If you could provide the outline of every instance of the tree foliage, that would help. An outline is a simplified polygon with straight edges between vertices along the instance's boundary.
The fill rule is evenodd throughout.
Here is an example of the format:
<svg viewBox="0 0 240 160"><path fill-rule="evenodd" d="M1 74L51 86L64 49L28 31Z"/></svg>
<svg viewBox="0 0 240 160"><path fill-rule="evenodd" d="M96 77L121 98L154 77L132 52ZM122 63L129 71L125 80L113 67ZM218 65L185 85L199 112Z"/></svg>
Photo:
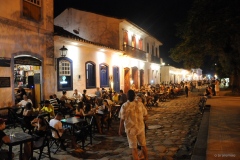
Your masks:
<svg viewBox="0 0 240 160"><path fill-rule="evenodd" d="M195 0L191 9L188 16L187 21L182 24L178 26L178 35L182 41L174 48L170 50L170 56L174 61L179 62L183 62L185 67L190 68L195 68L197 67L202 68L207 66L209 68L214 66L216 71L218 75L226 76L230 77L232 74L235 77L239 77L240 71L240 6L240 0Z"/></svg>

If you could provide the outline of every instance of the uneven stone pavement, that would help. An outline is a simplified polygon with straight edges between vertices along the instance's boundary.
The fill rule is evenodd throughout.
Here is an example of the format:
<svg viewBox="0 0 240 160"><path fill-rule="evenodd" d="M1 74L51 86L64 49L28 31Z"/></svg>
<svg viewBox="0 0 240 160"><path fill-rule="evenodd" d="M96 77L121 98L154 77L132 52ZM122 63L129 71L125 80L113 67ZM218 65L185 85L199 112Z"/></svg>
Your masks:
<svg viewBox="0 0 240 160"><path fill-rule="evenodd" d="M199 96L198 97L199 92L191 92L188 98L183 95L169 101L165 102L160 102L157 107L152 107L152 109L148 111L149 115L149 119L147 121L149 128L146 133L149 158L151 160L174 160L172 159L181 160L190 160L194 145L197 135L201 121L202 115L200 114L198 106ZM53 160L67 160L65 159L72 160L78 159L82 160L87 159L92 160L96 159L103 160L131 160L131 151L128 147L126 136L120 137L118 135L118 129L119 121L114 119L112 126L108 132L106 129L102 135L95 133L93 141L93 145L88 145L83 152L79 153L69 149L66 151L60 151L55 154L51 154ZM12 131L15 132L23 131L18 127L16 128L6 129L5 132L8 133ZM18 156L19 147L14 147L15 159L19 159ZM33 153L35 157L38 157L38 154ZM42 159L48 159L47 157Z"/></svg>

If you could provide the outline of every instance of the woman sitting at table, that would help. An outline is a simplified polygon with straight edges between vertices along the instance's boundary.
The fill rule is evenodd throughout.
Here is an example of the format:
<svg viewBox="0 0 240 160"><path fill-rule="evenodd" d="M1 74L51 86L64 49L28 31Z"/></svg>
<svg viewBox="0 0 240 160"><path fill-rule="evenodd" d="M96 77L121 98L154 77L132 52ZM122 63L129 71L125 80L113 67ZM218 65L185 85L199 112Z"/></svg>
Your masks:
<svg viewBox="0 0 240 160"><path fill-rule="evenodd" d="M80 118L85 118L83 117L93 115L93 111L90 109L92 109L91 104L86 104L85 107L83 102L79 102L77 108L76 107L75 117Z"/></svg>
<svg viewBox="0 0 240 160"><path fill-rule="evenodd" d="M73 109L72 105L69 103L68 104L68 100L71 100L71 98L69 98L65 95L68 93L64 90L63 89L62 94L63 94L61 98L60 97L60 101L64 104L64 107L71 109Z"/></svg>
<svg viewBox="0 0 240 160"><path fill-rule="evenodd" d="M44 105L40 112L43 113L41 112L45 112L49 113L51 118L55 117L54 108L50 103L50 101L49 100L45 100L44 103Z"/></svg>
<svg viewBox="0 0 240 160"><path fill-rule="evenodd" d="M33 135L34 140L33 142L33 146L37 146L41 145L42 142L43 144L44 136L45 136L47 132L46 133L48 125L45 119L43 118L45 117L40 116L36 118L31 121L31 125L35 127L35 129ZM31 150L31 146L30 141L29 143L25 143L24 146L24 158L28 160L29 159L31 155L30 156Z"/></svg>
<svg viewBox="0 0 240 160"><path fill-rule="evenodd" d="M105 125L107 122L108 118L110 118L110 107L107 100L105 98L103 101L103 105L97 107L96 110L96 120L98 129L100 134L102 133L102 129L101 129L104 123Z"/></svg>

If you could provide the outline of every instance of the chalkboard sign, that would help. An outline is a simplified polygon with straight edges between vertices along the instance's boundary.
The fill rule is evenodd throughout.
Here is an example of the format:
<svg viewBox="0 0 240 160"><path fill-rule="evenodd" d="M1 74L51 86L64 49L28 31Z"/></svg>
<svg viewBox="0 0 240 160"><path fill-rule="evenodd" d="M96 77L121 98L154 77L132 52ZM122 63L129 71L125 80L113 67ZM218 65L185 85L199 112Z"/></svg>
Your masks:
<svg viewBox="0 0 240 160"><path fill-rule="evenodd" d="M10 67L11 59L12 58L0 57L0 67Z"/></svg>
<svg viewBox="0 0 240 160"><path fill-rule="evenodd" d="M0 77L0 88L3 88L10 87L10 77Z"/></svg>
<svg viewBox="0 0 240 160"><path fill-rule="evenodd" d="M34 76L34 84L40 84L40 73L35 73Z"/></svg>

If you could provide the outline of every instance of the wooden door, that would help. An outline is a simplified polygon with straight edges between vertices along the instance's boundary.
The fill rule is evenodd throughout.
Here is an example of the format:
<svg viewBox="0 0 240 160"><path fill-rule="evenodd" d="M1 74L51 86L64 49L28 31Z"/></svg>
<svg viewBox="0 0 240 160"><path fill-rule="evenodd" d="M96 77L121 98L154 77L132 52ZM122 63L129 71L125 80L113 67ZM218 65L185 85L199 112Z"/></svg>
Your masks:
<svg viewBox="0 0 240 160"><path fill-rule="evenodd" d="M41 101L41 84L36 84L34 85L35 99L35 105L39 107L40 106L38 106Z"/></svg>
<svg viewBox="0 0 240 160"><path fill-rule="evenodd" d="M125 68L124 71L124 93L127 93L130 88L130 72L129 68Z"/></svg>
<svg viewBox="0 0 240 160"><path fill-rule="evenodd" d="M138 68L137 67L133 67L132 70L132 74L133 84L135 85L135 89L138 89Z"/></svg>

